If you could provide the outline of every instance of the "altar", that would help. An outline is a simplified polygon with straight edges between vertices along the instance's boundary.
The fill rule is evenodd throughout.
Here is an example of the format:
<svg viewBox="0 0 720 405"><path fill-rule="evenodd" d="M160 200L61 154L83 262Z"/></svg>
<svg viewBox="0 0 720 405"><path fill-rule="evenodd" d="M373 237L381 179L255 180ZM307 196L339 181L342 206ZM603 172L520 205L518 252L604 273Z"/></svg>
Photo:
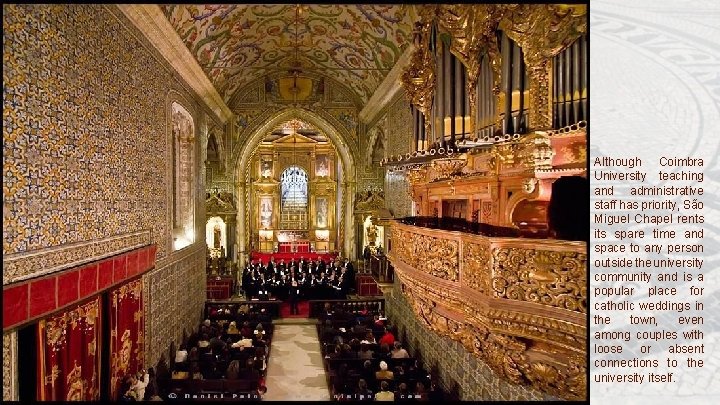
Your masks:
<svg viewBox="0 0 720 405"><path fill-rule="evenodd" d="M307 240L297 240L299 241L282 242L278 242L278 246L277 253L310 253L310 242Z"/></svg>

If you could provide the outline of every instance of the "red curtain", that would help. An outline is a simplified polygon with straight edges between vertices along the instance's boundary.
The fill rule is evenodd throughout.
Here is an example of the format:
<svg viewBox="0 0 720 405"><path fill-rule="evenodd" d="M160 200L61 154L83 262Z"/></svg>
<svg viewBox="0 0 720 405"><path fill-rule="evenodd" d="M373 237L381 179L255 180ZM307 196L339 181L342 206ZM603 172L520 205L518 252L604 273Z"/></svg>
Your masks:
<svg viewBox="0 0 720 405"><path fill-rule="evenodd" d="M110 292L110 357L111 378L110 393L111 399L115 400L124 393L119 392L123 380L127 375L136 373L143 368L144 360L144 317L142 297L142 285L141 278L126 284Z"/></svg>
<svg viewBox="0 0 720 405"><path fill-rule="evenodd" d="M45 401L96 401L100 399L100 373L101 305L99 296L91 301L59 315L40 321L38 330L39 362L38 372L39 376L38 399Z"/></svg>

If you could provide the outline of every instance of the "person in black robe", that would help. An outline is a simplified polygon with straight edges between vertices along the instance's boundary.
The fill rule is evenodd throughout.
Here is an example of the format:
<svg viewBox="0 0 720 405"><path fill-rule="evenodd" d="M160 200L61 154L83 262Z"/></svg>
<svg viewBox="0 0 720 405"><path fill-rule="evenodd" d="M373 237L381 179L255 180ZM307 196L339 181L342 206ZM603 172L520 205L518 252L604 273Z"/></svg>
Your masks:
<svg viewBox="0 0 720 405"><path fill-rule="evenodd" d="M295 315L299 314L298 302L299 302L301 291L300 285L296 279L293 279L289 288L289 297L291 309L291 314Z"/></svg>

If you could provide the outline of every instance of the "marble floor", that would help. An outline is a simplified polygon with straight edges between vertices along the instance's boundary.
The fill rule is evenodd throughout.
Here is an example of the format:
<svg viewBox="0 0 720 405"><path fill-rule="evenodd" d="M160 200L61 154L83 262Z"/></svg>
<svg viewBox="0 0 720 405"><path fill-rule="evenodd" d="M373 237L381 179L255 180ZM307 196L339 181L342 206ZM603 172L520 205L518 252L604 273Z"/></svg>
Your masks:
<svg viewBox="0 0 720 405"><path fill-rule="evenodd" d="M266 380L267 393L263 397L263 401L287 400L296 401L330 401L319 341L315 325L301 324L276 324L274 330Z"/></svg>

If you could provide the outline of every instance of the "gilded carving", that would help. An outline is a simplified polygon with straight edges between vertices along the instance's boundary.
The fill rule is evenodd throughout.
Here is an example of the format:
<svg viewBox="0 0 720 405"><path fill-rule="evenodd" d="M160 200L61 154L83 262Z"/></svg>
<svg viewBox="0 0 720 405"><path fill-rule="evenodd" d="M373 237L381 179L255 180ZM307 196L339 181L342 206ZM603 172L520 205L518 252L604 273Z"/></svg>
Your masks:
<svg viewBox="0 0 720 405"><path fill-rule="evenodd" d="M355 203L355 211L370 211L379 210L385 207L385 202L384 193L381 191L368 191L364 194L358 193L356 194Z"/></svg>
<svg viewBox="0 0 720 405"><path fill-rule="evenodd" d="M493 269L492 286L495 297L523 301L528 301L584 313L587 312L586 268L587 257L585 253L540 250L533 250L514 248L500 248L493 251Z"/></svg>
<svg viewBox="0 0 720 405"><path fill-rule="evenodd" d="M490 283L491 277L491 270L490 266L491 260L489 245L485 245L476 243L465 243L463 251L463 283L475 290L483 294L489 295L491 291Z"/></svg>
<svg viewBox="0 0 720 405"><path fill-rule="evenodd" d="M528 70L530 102L529 129L533 130L542 129L548 129L552 127L552 117L550 105L551 97L549 79L550 59L588 30L585 16L587 5L517 4L508 6L508 11L500 22L500 28L523 49L524 58Z"/></svg>
<svg viewBox="0 0 720 405"><path fill-rule="evenodd" d="M461 294L459 288L429 281L426 275L443 278L421 267L430 260L425 252L432 252L429 242L437 244L442 235L424 235L423 229L396 223L392 228L393 246L389 258L396 263L396 277L412 310L427 329L447 338L458 341L469 351L475 354L499 376L516 384L529 385L555 396L575 400L584 400L587 384L585 354L587 331L585 324L587 258L585 253L576 247L528 247L524 242L499 238L474 237L457 242L462 255L459 265L461 274L460 285L479 293L473 295ZM575 321L554 316L555 307L578 314ZM538 304L549 308L541 310ZM517 243L523 246L511 246Z"/></svg>
<svg viewBox="0 0 720 405"><path fill-rule="evenodd" d="M408 65L401 76L401 81L405 89L407 98L411 104L415 105L425 118L426 131L430 132L431 119L430 118L436 81L435 62L432 53L429 48L429 42L432 25L436 17L438 5L423 5L418 7L421 20L415 24L414 34L415 38L414 43L415 49Z"/></svg>
<svg viewBox="0 0 720 405"><path fill-rule="evenodd" d="M578 356L573 356L568 361L568 365L564 366L541 361L521 363L520 367L524 376L529 382L543 391L559 397L565 397L572 400L584 400L587 384L587 368L585 363L585 359Z"/></svg>
<svg viewBox="0 0 720 405"><path fill-rule="evenodd" d="M396 244L396 253L398 259L415 268L433 276L447 280L453 281L457 281L459 276L458 257L458 242L404 231L398 231L396 240L404 242Z"/></svg>

